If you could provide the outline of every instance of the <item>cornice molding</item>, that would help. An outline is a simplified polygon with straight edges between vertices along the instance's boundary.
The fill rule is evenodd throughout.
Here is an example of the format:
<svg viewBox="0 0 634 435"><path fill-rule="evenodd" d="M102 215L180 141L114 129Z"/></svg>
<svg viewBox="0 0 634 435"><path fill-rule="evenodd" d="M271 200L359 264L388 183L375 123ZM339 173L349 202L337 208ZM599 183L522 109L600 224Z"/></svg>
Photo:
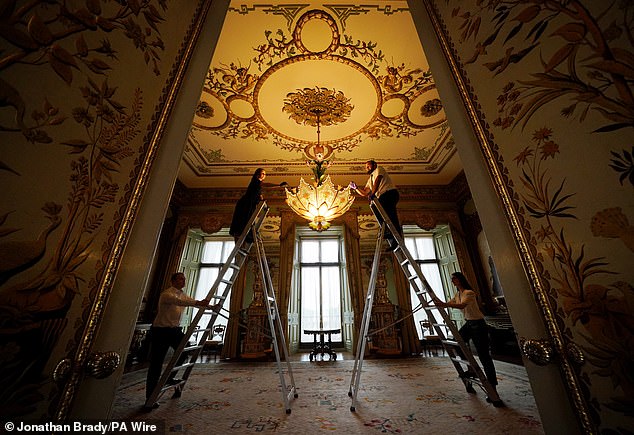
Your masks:
<svg viewBox="0 0 634 435"><path fill-rule="evenodd" d="M423 201L441 202L464 203L464 199L472 197L463 171L447 185L414 186L399 186L399 191L402 203ZM177 180L172 198L172 205L179 207L192 207L209 206L210 204L225 205L234 204L244 194L245 188L187 188L184 184ZM267 202L273 204L284 203L286 196L284 190L267 190L265 194Z"/></svg>

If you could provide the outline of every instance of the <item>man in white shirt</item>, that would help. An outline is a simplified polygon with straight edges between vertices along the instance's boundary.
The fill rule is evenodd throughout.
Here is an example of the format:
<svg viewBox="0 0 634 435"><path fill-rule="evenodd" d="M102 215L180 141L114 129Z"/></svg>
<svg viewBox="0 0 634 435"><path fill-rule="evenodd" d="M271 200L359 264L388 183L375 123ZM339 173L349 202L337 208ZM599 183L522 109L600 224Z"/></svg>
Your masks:
<svg viewBox="0 0 634 435"><path fill-rule="evenodd" d="M150 330L150 346L149 365L146 384L146 400L150 396L157 384L161 375L163 362L170 346L176 350L185 335L180 325L181 316L186 306L194 306L208 308L216 308L209 306L209 299L195 300L183 292L186 280L182 271L172 274L171 281L172 286L164 290L159 297L158 312ZM175 383L174 372L167 383ZM183 357L178 363L183 363ZM151 406L156 407L157 403Z"/></svg>
<svg viewBox="0 0 634 435"><path fill-rule="evenodd" d="M365 164L366 170L369 175L366 185L362 188L356 188L356 191L360 194L367 197L371 200L376 198L383 208L392 223L397 229L402 238L402 229L399 220L396 208L400 198L399 193L389 174L373 160L368 160ZM397 247L397 243L391 233L386 228L385 237L392 251ZM378 216L379 224L383 223L382 217ZM354 185L354 181L350 184Z"/></svg>

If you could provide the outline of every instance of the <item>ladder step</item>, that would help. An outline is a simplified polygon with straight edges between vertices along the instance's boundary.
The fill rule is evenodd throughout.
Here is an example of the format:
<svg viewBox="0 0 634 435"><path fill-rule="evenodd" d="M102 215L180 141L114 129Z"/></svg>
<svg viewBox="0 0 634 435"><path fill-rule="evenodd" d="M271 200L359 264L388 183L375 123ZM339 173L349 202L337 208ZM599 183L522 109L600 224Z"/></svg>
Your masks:
<svg viewBox="0 0 634 435"><path fill-rule="evenodd" d="M168 374L175 375L183 370L183 380L177 379L167 380L163 385L157 385L145 403L150 405L155 402L163 391L173 388L177 389L173 397L179 397L192 368L196 365L197 358L204 346L206 340L213 329L213 324L204 328L196 326L204 313L214 319L221 314L219 312L227 298L229 292L247 259L253 246L258 247L257 254L260 265L267 264L261 236L257 233L264 221L268 210L268 206L264 203L259 206L257 213L251 215L250 222L246 231L255 233L253 241L247 241L245 236L241 245L236 245L229 259L222 268L213 286L209 291L209 299L214 298L215 307L204 307L196 312L195 321L196 325L189 325L187 341L179 346L183 346L178 355L173 355L163 373L162 378ZM276 317L276 309L274 295L267 300L272 303L273 307L267 310L269 315L269 321ZM178 365L173 365L175 361L180 360L182 356L186 357L185 363ZM270 279L270 273L267 268L265 273L268 277L267 285L272 286ZM286 389L285 381L280 369L282 388ZM277 342L273 328L272 340L276 346ZM280 360L279 354L276 349L276 357L279 366ZM291 410L285 402L288 414ZM281 328L278 318L277 328ZM289 351L285 347L285 357ZM224 290L220 285L221 283L225 285ZM287 371L291 372L290 364ZM280 341L285 344L285 338ZM297 397L297 393L293 393L294 397Z"/></svg>
<svg viewBox="0 0 634 435"><path fill-rule="evenodd" d="M442 340L442 343L446 346L457 348L460 348L460 346L458 342L454 340L446 339L447 340Z"/></svg>
<svg viewBox="0 0 634 435"><path fill-rule="evenodd" d="M162 392L181 385L185 383L185 380L180 380L177 382L169 382L161 388L161 390Z"/></svg>
<svg viewBox="0 0 634 435"><path fill-rule="evenodd" d="M450 360L463 364L469 367L471 366L468 360L464 359L457 358L453 357L450 357Z"/></svg>
<svg viewBox="0 0 634 435"><path fill-rule="evenodd" d="M188 362L190 363L185 363L179 366L175 366L172 368L172 372L174 372L184 368L190 367L195 365L195 363L193 362Z"/></svg>

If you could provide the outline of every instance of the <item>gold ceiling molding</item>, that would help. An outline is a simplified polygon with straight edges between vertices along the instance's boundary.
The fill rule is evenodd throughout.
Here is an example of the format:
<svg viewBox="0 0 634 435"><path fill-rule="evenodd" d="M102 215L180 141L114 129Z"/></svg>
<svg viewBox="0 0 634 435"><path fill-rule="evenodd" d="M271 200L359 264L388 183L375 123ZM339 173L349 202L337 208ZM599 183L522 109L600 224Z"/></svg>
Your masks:
<svg viewBox="0 0 634 435"><path fill-rule="evenodd" d="M330 156L333 150L331 146L324 147L320 140L321 126L331 126L346 122L355 106L349 105L350 99L346 97L342 91L331 90L326 88L315 87L315 89L311 88L298 89L297 92L288 93L281 111L289 113L289 118L300 124L316 127L317 137L317 143L313 146L309 146L304 149L304 154L311 158L321 162L324 156Z"/></svg>
<svg viewBox="0 0 634 435"><path fill-rule="evenodd" d="M211 134L227 141L251 140L264 146L271 144L282 150L305 155L299 159L312 156L306 151L316 144L315 138L304 128L294 125L280 113L284 97L297 86L283 92L279 91L299 77L308 76L310 71L319 71L319 76L328 78L330 82L342 84L333 87L345 94L351 106L357 107L345 124L327 130L328 135L320 143L327 146L323 158L330 158L332 154L352 151L368 143L381 139L411 138L429 129L446 125L446 118L430 72L424 68L407 66L397 62L375 42L359 40L342 32L344 20L352 14L368 13L355 7L336 5L337 19L325 10L310 10L301 15L289 34L281 30L264 30L266 39L263 43L254 42L254 58L228 61L215 60L207 76L190 133L189 145L185 161L199 175L205 175L205 166L225 161L221 151L203 151L202 142L218 144L217 140L203 140L203 136ZM324 86L307 78L304 89ZM393 13L388 7L376 6L376 10ZM297 14L298 9L291 9L292 14Z"/></svg>
<svg viewBox="0 0 634 435"><path fill-rule="evenodd" d="M438 203L458 203L467 199L471 195L463 171L449 185L423 186L401 185L399 189L401 199L399 208L405 210L408 203L419 203L423 201ZM232 206L244 192L244 187L227 189L223 187L215 188L188 188L177 180L172 198L174 205L178 207L192 207L207 206L211 203L221 206ZM283 190L271 190L266 192L266 198L268 205L276 205L284 202L285 194ZM299 174L306 168L305 162L298 165L298 169L290 175ZM364 169L352 167L349 172L349 176Z"/></svg>
<svg viewBox="0 0 634 435"><path fill-rule="evenodd" d="M236 12L242 15L246 15L251 12L261 9L265 12L274 15L280 15L285 17L289 29L296 16L304 9L310 5L308 2L307 4L285 5L266 5L262 4L249 6L242 3L239 8L231 7L228 8L228 12Z"/></svg>
<svg viewBox="0 0 634 435"><path fill-rule="evenodd" d="M399 8L399 7L394 8L389 3L384 5L372 5L374 6L366 5L324 5L324 7L332 11L333 13L340 21L344 30L346 21L350 16L364 14L374 11L382 12L386 15L390 15L399 12L405 12L410 10L406 7Z"/></svg>
<svg viewBox="0 0 634 435"><path fill-rule="evenodd" d="M282 111L289 113L289 117L298 123L313 126L313 127L335 125L346 121L354 108L350 103L350 99L345 97L344 92L316 87L315 89L311 88L298 89L297 92L287 94Z"/></svg>

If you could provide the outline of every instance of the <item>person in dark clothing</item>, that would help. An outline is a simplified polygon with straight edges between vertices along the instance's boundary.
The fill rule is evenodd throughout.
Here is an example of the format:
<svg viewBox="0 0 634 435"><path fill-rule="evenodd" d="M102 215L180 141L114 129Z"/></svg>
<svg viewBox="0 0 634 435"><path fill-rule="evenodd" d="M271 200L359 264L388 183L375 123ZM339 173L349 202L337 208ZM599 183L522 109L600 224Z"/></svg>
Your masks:
<svg viewBox="0 0 634 435"><path fill-rule="evenodd" d="M263 182L266 177L266 171L262 168L258 168L254 173L244 195L237 202L234 211L229 233L237 241L241 235L258 204L263 198L261 192L263 188L269 188L284 187L289 184L285 182L277 184ZM245 240L249 243L253 243L252 235L248 234Z"/></svg>
<svg viewBox="0 0 634 435"><path fill-rule="evenodd" d="M451 276L452 283L455 285L458 291L452 299L444 303L438 299L434 300L436 306L453 308L462 310L466 321L459 331L462 339L468 344L469 340L473 340L478 355L489 383L496 389L497 381L496 372L489 348L490 339L489 341L488 328L484 316L479 307L476 293L468 282L465 276L460 272L454 272Z"/></svg>

